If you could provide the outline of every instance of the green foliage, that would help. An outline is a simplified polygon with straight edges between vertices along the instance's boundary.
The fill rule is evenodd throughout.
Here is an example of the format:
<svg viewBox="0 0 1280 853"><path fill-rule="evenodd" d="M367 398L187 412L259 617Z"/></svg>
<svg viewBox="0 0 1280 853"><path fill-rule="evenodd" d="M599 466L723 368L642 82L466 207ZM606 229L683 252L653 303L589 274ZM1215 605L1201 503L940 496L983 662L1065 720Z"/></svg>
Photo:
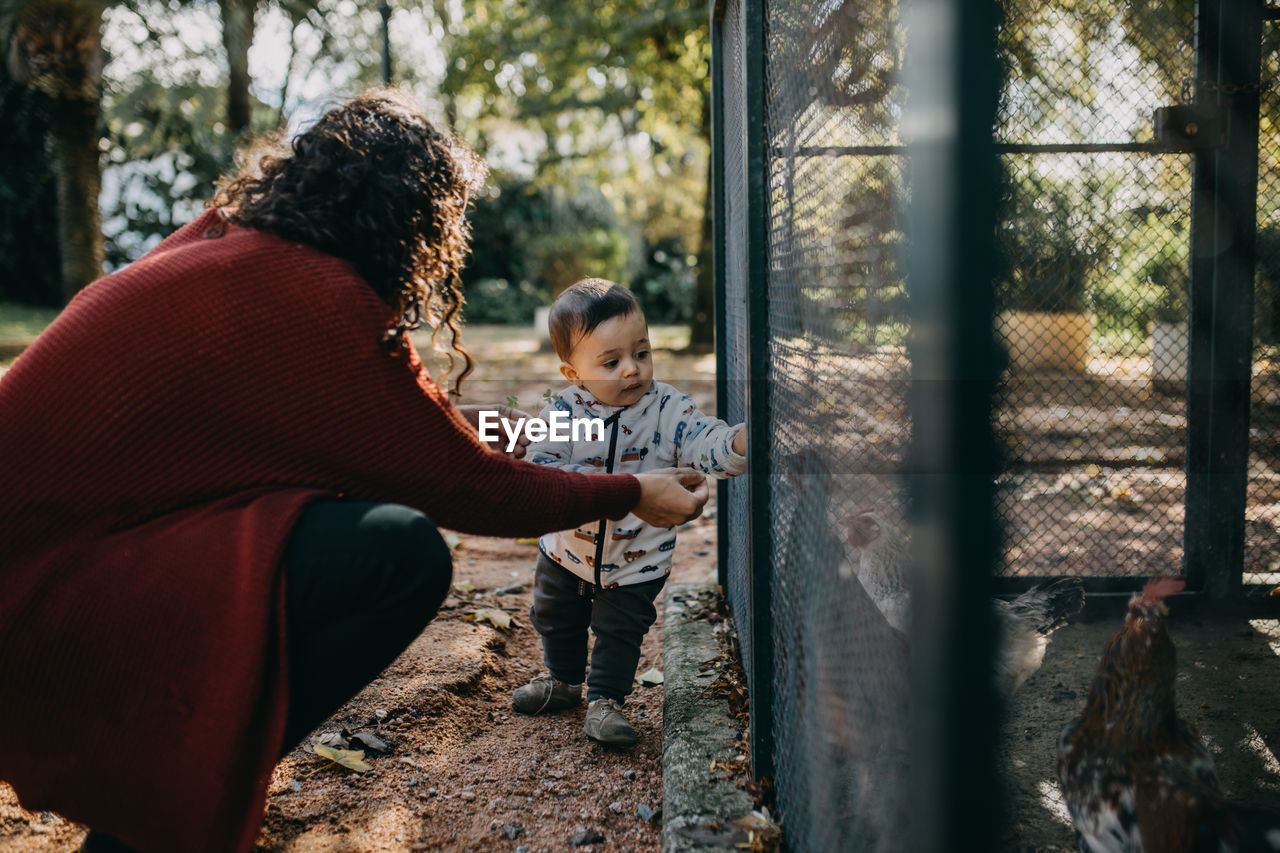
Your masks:
<svg viewBox="0 0 1280 853"><path fill-rule="evenodd" d="M506 279L484 278L472 282L466 289L466 302L462 313L468 323L511 325L527 325L533 322L536 309L545 303L544 295L525 280L513 284Z"/></svg>
<svg viewBox="0 0 1280 853"><path fill-rule="evenodd" d="M615 212L616 221L606 227L621 230L636 249L678 237L688 247L700 247L709 152L709 18L705 4L688 0L658 0L647 5L611 0L587 4L561 0L527 4L518 0L479 0L466 4L463 18L455 22L441 96L457 106L459 128L480 151L507 150L513 128L534 161L534 181L575 196L583 185L596 187ZM608 268L622 243L615 236L582 234L577 244ZM626 274L615 270L616 277L639 274L641 251L635 251Z"/></svg>
<svg viewBox="0 0 1280 853"><path fill-rule="evenodd" d="M533 237L525 246L527 261L539 282L550 287L553 298L574 282L587 277L598 277L624 283L629 247L627 237L619 230L602 227L560 231Z"/></svg>
<svg viewBox="0 0 1280 853"><path fill-rule="evenodd" d="M199 213L205 200L212 195L214 181L232 166L234 136L222 125L226 90L192 81L163 85L150 76L131 79L132 87L113 94L107 116L107 164L104 222L108 267L118 267L135 259L154 244Z"/></svg>
<svg viewBox="0 0 1280 853"><path fill-rule="evenodd" d="M634 277L631 286L645 310L649 324L683 324L692 321L694 309L695 283L695 270L693 265L696 261L680 239L672 237L663 239L650 246L645 254L647 263L638 275Z"/></svg>
<svg viewBox="0 0 1280 853"><path fill-rule="evenodd" d="M1095 288L1115 269L1120 252L1117 237L1121 217L1130 215L1116 203L1117 191L1126 176L1102 163L1092 161L1077 169L1069 180L1041 173L1032 168L1015 175L1011 165L1001 196L999 241L1004 267L997 284L997 310L1060 312L1082 312L1090 309Z"/></svg>
<svg viewBox="0 0 1280 853"><path fill-rule="evenodd" d="M462 276L467 298L466 316L470 322L526 322L537 305L550 303L558 292L582 277L597 276L625 282L630 241L606 199L596 189L581 189L573 193L498 173L475 201L470 217L473 234L473 254Z"/></svg>

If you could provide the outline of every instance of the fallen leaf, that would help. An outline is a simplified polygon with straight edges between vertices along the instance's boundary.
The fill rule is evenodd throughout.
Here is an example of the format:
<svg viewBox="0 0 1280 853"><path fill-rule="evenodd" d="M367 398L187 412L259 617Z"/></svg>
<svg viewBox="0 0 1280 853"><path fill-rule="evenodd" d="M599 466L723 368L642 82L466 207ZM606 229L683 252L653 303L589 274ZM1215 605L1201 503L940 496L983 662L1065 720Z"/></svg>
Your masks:
<svg viewBox="0 0 1280 853"><path fill-rule="evenodd" d="M338 749L322 744L317 743L313 748L314 752L338 765L358 773L367 771L372 768L364 761L363 751Z"/></svg>
<svg viewBox="0 0 1280 853"><path fill-rule="evenodd" d="M384 753L388 751L388 747L385 741L384 741L371 731L367 730L361 730L350 736L351 743L358 743L369 749Z"/></svg>
<svg viewBox="0 0 1280 853"><path fill-rule="evenodd" d="M338 749L346 749L350 746L347 740L340 732L328 732L321 735L317 740L317 744L323 745Z"/></svg>
<svg viewBox="0 0 1280 853"><path fill-rule="evenodd" d="M443 531L443 538L450 550L459 548L463 541L460 535L452 531Z"/></svg>
<svg viewBox="0 0 1280 853"><path fill-rule="evenodd" d="M493 608L485 608L475 612L474 617L476 622L486 621L500 629L507 630L511 628L513 621L509 614L499 609Z"/></svg>
<svg viewBox="0 0 1280 853"><path fill-rule="evenodd" d="M522 537L515 540L515 544L526 545L536 545L540 542L538 537Z"/></svg>
<svg viewBox="0 0 1280 853"><path fill-rule="evenodd" d="M454 591L463 594L468 594L475 591L476 589L475 585L469 580L462 580L454 583L453 586Z"/></svg>
<svg viewBox="0 0 1280 853"><path fill-rule="evenodd" d="M655 668L651 668L636 677L636 682L644 686L652 686L664 683L664 677L663 673Z"/></svg>

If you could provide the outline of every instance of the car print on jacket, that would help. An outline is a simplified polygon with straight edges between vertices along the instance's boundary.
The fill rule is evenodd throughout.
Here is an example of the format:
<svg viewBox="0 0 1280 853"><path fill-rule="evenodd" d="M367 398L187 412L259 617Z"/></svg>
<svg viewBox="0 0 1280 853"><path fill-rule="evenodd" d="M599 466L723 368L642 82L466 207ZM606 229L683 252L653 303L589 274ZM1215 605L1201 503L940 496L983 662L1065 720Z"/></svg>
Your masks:
<svg viewBox="0 0 1280 853"><path fill-rule="evenodd" d="M619 568L619 564L608 563L600 565L600 571L606 573L614 571ZM586 564L595 569L595 558L590 555L586 555Z"/></svg>
<svg viewBox="0 0 1280 853"><path fill-rule="evenodd" d="M699 411L690 396L656 379L649 390L635 404L616 408L592 399L592 394L576 386L566 386L549 397L542 418L568 404L571 418L605 418L604 436L589 436L584 440L547 440L530 444L527 459L591 474L608 470L638 473L653 467L692 467L716 479L745 473L746 459L731 449L739 427ZM675 550L673 529L649 526L632 514L619 518L584 523L578 532L572 528L542 537L542 550L579 578L606 588L616 584L623 586L657 580L669 574Z"/></svg>

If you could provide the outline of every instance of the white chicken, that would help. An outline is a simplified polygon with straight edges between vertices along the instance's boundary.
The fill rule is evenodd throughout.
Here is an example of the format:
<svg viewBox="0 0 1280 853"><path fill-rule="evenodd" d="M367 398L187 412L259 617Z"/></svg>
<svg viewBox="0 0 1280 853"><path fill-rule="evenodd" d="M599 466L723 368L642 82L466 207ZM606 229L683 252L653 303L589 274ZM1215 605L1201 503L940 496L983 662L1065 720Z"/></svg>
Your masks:
<svg viewBox="0 0 1280 853"><path fill-rule="evenodd" d="M992 599L999 623L998 645L993 674L998 687L1006 697L1012 695L1042 664L1051 633L1084 607L1084 591L1079 578L1067 577L1034 587L1011 600ZM910 589L906 575L908 545L904 535L886 523L873 510L859 510L848 520L847 540L854 549L855 558L842 564L841 572L854 574L890 624L905 634L908 630L911 604Z"/></svg>

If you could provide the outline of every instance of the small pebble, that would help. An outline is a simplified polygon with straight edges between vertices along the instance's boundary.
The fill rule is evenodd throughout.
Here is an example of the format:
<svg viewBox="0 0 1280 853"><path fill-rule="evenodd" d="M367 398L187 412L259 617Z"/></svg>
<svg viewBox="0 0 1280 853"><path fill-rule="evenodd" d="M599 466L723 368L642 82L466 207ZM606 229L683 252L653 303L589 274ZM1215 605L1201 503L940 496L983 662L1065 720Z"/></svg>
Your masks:
<svg viewBox="0 0 1280 853"><path fill-rule="evenodd" d="M434 787L429 787L427 792L429 796L434 797L438 795L438 790Z"/></svg>
<svg viewBox="0 0 1280 853"><path fill-rule="evenodd" d="M511 824L507 824L502 827L502 830L508 839L513 840L517 838L523 831L523 827L518 825Z"/></svg>
<svg viewBox="0 0 1280 853"><path fill-rule="evenodd" d="M625 809L625 804L621 801L615 801L609 804L609 809L615 813L622 813Z"/></svg>
<svg viewBox="0 0 1280 853"><path fill-rule="evenodd" d="M465 801L471 801L475 800L476 796L474 792L468 789L469 790L463 790L459 795L460 798Z"/></svg>
<svg viewBox="0 0 1280 853"><path fill-rule="evenodd" d="M636 774L635 770L631 769L625 769L622 774L623 778L629 781L634 781L636 778Z"/></svg>
<svg viewBox="0 0 1280 853"><path fill-rule="evenodd" d="M571 836L568 842L570 847L579 847L602 842L606 840L604 836L595 830L583 829Z"/></svg>
<svg viewBox="0 0 1280 853"><path fill-rule="evenodd" d="M419 780L417 776L411 775L408 779L408 785L413 788L419 784Z"/></svg>

